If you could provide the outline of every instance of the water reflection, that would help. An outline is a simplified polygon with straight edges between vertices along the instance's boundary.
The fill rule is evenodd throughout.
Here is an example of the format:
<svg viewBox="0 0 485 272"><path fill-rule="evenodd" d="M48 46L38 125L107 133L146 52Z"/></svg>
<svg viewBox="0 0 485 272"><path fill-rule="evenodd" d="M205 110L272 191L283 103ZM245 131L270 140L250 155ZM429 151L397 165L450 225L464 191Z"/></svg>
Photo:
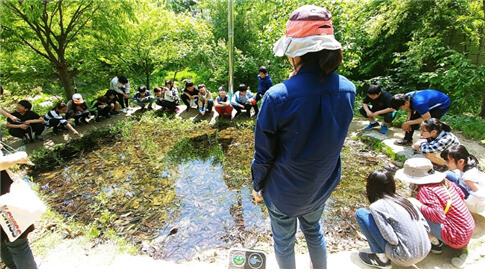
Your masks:
<svg viewBox="0 0 485 272"><path fill-rule="evenodd" d="M173 210L167 224L152 245L160 251L150 253L155 257L178 262L191 259L197 253L208 249L232 247L242 239L234 239L234 236L244 236L250 233L268 233L270 229L269 218L264 218L261 208L253 203L249 185L239 190L229 190L222 178L223 172L221 164L216 164L212 161L190 160L181 164L178 169L178 177L175 181L175 188L177 209Z"/></svg>

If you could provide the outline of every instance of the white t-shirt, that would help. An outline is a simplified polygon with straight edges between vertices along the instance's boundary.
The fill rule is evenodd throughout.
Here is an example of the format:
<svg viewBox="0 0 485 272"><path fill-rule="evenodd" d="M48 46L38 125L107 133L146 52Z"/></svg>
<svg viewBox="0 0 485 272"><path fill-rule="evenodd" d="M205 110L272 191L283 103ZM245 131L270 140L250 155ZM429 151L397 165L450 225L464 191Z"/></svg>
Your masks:
<svg viewBox="0 0 485 272"><path fill-rule="evenodd" d="M470 190L470 194L474 194L478 197L483 197L485 200L485 173L479 171L477 167L475 167L463 173L462 177L463 181L467 180L473 182L478 189L476 192L474 192Z"/></svg>

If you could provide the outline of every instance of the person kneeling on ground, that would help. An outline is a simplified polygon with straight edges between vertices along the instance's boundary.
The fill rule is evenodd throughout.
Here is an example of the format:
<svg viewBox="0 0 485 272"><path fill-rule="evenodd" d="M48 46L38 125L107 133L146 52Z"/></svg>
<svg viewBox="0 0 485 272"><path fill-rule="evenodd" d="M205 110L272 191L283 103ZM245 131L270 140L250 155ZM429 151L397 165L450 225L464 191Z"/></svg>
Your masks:
<svg viewBox="0 0 485 272"><path fill-rule="evenodd" d="M181 98L183 102L186 106L186 110L188 113L192 107L193 104L194 106L198 104L198 100L199 90L195 87L193 82L189 80L187 80L185 86L186 86L184 90L182 92Z"/></svg>
<svg viewBox="0 0 485 272"><path fill-rule="evenodd" d="M242 110L245 109L247 114L248 119L251 115L251 108L254 108L255 111L255 115L257 115L259 111L256 101L256 100L253 99L253 96L246 85L247 84L241 84L239 85L238 90L234 95L232 99L232 104L234 108L237 112L235 116L233 117L236 117L240 115Z"/></svg>
<svg viewBox="0 0 485 272"><path fill-rule="evenodd" d="M100 96L95 100L96 102L92 105L91 110L95 111L95 121L96 123L100 122L100 117L102 116L108 119L111 118L110 114L115 106L113 105L112 104L113 108L108 105L108 103L109 99L105 96Z"/></svg>
<svg viewBox="0 0 485 272"><path fill-rule="evenodd" d="M444 162L439 156L439 152L440 152L449 147L452 146L460 145L460 141L454 134L450 132L451 130L450 126L446 123L442 122L439 119L433 118L424 121L421 126L421 138L413 146L414 149L421 152L424 156L437 166L437 170L440 170L446 167Z"/></svg>
<svg viewBox="0 0 485 272"><path fill-rule="evenodd" d="M440 119L448 111L450 104L450 98L445 94L436 90L428 89L426 90L416 91L405 94L396 94L391 99L391 107L395 110L407 110L408 112L407 121L402 124L402 128L405 133L404 138L393 142L397 145L412 145L414 130L419 129L420 124L425 120L432 118Z"/></svg>
<svg viewBox="0 0 485 272"><path fill-rule="evenodd" d="M179 108L177 107L180 103L180 100L178 95L178 91L177 87L174 86L172 81L171 80L167 80L165 81L164 94L164 98L162 102L163 107L167 112L172 113L176 113L176 115L179 111Z"/></svg>
<svg viewBox="0 0 485 272"><path fill-rule="evenodd" d="M211 113L214 102L213 101L211 92L207 90L205 84L199 84L198 87L199 93L198 106L200 114L205 115L206 112Z"/></svg>
<svg viewBox="0 0 485 272"><path fill-rule="evenodd" d="M451 171L446 171L447 179L458 185L465 195L465 203L470 211L473 213L481 213L485 211L485 173L479 167L477 158L469 153L463 145L455 145L444 150L441 154L441 156L445 161ZM459 171L457 173L453 171Z"/></svg>
<svg viewBox="0 0 485 272"><path fill-rule="evenodd" d="M69 122L61 115L67 111L67 106L64 102L59 102L54 108L47 113L45 114L44 118L45 120L44 125L47 127L52 127L53 129L53 134L56 135L59 133L59 129L63 130L67 130L69 129L74 135L78 135L79 137L79 133L69 124Z"/></svg>
<svg viewBox="0 0 485 272"><path fill-rule="evenodd" d="M72 98L67 104L66 119L73 118L74 118L76 127L82 123L87 124L89 123L90 113L89 109L81 94L77 93L75 93Z"/></svg>
<svg viewBox="0 0 485 272"><path fill-rule="evenodd" d="M219 117L226 116L232 117L231 116L233 108L231 107L230 102L228 96L226 96L226 90L222 85L218 90L218 96L215 100L214 102L214 106L216 111L219 115Z"/></svg>
<svg viewBox="0 0 485 272"><path fill-rule="evenodd" d="M25 100L19 101L15 111L11 114L21 120L16 122L9 118L7 119L7 123L6 127L10 129L9 130L10 135L23 139L24 143L30 142L34 142L34 139L43 140L41 135L45 128L43 124L45 120L35 112L31 111L32 105L29 101Z"/></svg>
<svg viewBox="0 0 485 272"><path fill-rule="evenodd" d="M379 85L371 84L367 92L367 96L364 98L362 106L359 110L363 117L367 118L370 122L368 126L364 130L370 130L374 127L378 126L380 124L374 119L378 116L383 115L385 120L381 126L381 133L385 135L388 131L388 125L394 120L396 112L391 106L391 94L385 91L381 91L381 87Z"/></svg>
<svg viewBox="0 0 485 272"><path fill-rule="evenodd" d="M433 170L432 162L425 158L413 158L406 160L403 169L398 170L395 175L395 178L407 183L412 184L411 189L416 194L416 198L408 198L418 210L422 212L431 230L431 234L435 237L431 239L432 246L431 253L440 255L443 251L443 245L445 244L457 250L456 257L451 260L452 264L458 267L462 267L466 259L467 253L467 247L475 228L475 222L470 212L465 204L463 191L454 183L445 179L446 174Z"/></svg>
<svg viewBox="0 0 485 272"><path fill-rule="evenodd" d="M118 101L117 102L116 91L110 89L105 93L104 97L105 95L108 99L108 101L107 103L112 110L110 114L113 115L119 115L118 108L119 110L120 105Z"/></svg>
<svg viewBox="0 0 485 272"><path fill-rule="evenodd" d="M415 209L413 205L410 201L396 193L396 185L393 177L387 170L376 170L369 175L367 180L366 191L367 197L370 203L369 212L366 208L361 208L356 211L356 219L370 246L371 253L360 251L359 256L363 263L367 265L382 268L391 267L391 261L400 266L407 267L414 265L424 259L430 251L431 247L428 236L430 229L421 212Z"/></svg>
<svg viewBox="0 0 485 272"><path fill-rule="evenodd" d="M142 111L143 110L144 110L146 105L148 104L148 110L152 110L152 104L155 100L153 96L151 95L150 91L147 90L146 86L143 86L143 85L139 87L137 92L134 96L133 99L135 104L140 106Z"/></svg>

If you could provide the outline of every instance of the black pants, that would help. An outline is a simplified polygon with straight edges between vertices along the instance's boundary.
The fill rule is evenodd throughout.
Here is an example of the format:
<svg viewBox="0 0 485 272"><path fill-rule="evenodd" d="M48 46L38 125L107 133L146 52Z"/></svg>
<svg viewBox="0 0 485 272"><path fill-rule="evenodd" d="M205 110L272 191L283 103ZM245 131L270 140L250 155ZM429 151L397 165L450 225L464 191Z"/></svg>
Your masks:
<svg viewBox="0 0 485 272"><path fill-rule="evenodd" d="M54 133L58 133L58 130L59 128L64 129L67 123L60 123L62 122L58 119L53 119L49 120L47 125L48 127L52 127Z"/></svg>
<svg viewBox="0 0 485 272"><path fill-rule="evenodd" d="M249 116L250 118L250 111L253 106L255 110L255 114L257 114L259 110L257 106L257 103L256 105L248 104L244 104L244 107L236 106L238 105L233 105L233 107L236 111L236 115L238 115L240 114L242 110L246 110L248 118Z"/></svg>
<svg viewBox="0 0 485 272"><path fill-rule="evenodd" d="M263 93L258 92L255 97L255 100L258 101L262 99L264 95Z"/></svg>
<svg viewBox="0 0 485 272"><path fill-rule="evenodd" d="M117 100L119 103L122 109L126 107L129 107L129 98L124 98L123 94L117 93L116 94Z"/></svg>
<svg viewBox="0 0 485 272"><path fill-rule="evenodd" d="M78 125L80 121L88 121L85 119L89 118L90 114L90 112L85 112L81 114L75 114L73 117L75 121L75 124Z"/></svg>
<svg viewBox="0 0 485 272"><path fill-rule="evenodd" d="M96 110L96 118L99 118L99 116L103 116L109 118L109 114L111 110L111 107L108 105L102 109L98 108Z"/></svg>
<svg viewBox="0 0 485 272"><path fill-rule="evenodd" d="M447 109L433 109L429 111L431 118L435 118L439 119L447 112L449 108L445 108ZM413 138L414 130L418 130L420 128L420 124L416 124L411 126L411 130L409 132L405 132L404 140L410 141L411 142ZM421 118L421 116L417 111L413 111L411 115L410 120L415 120L419 118Z"/></svg>
<svg viewBox="0 0 485 272"><path fill-rule="evenodd" d="M168 111L169 112L174 112L177 105L176 102L173 102L165 100L158 100L157 99L156 104L161 106L163 109Z"/></svg>
<svg viewBox="0 0 485 272"><path fill-rule="evenodd" d="M395 118L395 112L390 112L385 114L384 115L384 122L388 124L390 124ZM359 111L363 117L368 118L367 113L362 106L359 110ZM370 111L372 112L376 112L383 109L376 109L369 107Z"/></svg>
<svg viewBox="0 0 485 272"><path fill-rule="evenodd" d="M181 95L181 98L183 102L187 107L188 108L190 108L190 100L188 96L185 93ZM197 105L198 102L198 98L195 98L194 100Z"/></svg>
<svg viewBox="0 0 485 272"><path fill-rule="evenodd" d="M9 131L10 135L14 136L15 137L22 138L25 136L32 140L33 138L33 133L35 133L35 135L40 136L44 130L45 129L44 124L34 123L35 124L30 124L30 125L27 129L15 128L10 128Z"/></svg>

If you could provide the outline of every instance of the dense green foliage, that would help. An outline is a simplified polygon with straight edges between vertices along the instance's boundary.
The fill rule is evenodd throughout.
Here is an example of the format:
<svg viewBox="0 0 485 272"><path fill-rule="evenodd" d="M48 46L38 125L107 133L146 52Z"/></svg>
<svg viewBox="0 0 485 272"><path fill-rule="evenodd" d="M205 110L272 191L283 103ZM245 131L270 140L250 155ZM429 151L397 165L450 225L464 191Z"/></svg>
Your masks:
<svg viewBox="0 0 485 272"><path fill-rule="evenodd" d="M144 84L151 88L162 84L165 79L175 79L177 85L182 86L184 80L191 79L196 83L204 83L213 91L219 86L228 84L227 1L204 0L96 1L20 1L6 0L1 2L1 39L2 47L0 58L2 86L13 93L27 94L40 85L44 93L69 96L72 86L85 95L92 96L107 87L112 76L123 74L130 78L134 87ZM338 72L352 79L363 94L368 83L378 83L392 93L406 92L418 89L433 88L445 92L453 99L452 114L467 112L473 115L485 115L482 103L485 99L485 18L483 1L450 0L440 1L305 1L301 0L255 1L235 1L234 11L235 25L234 84L247 83L253 91L257 88L257 67L266 65L275 83L283 81L291 70L285 58L275 57L272 52L273 43L284 34L285 23L291 11L304 4L324 5L332 12L336 38L344 45L344 61ZM66 64L66 75L61 74L60 64Z"/></svg>

